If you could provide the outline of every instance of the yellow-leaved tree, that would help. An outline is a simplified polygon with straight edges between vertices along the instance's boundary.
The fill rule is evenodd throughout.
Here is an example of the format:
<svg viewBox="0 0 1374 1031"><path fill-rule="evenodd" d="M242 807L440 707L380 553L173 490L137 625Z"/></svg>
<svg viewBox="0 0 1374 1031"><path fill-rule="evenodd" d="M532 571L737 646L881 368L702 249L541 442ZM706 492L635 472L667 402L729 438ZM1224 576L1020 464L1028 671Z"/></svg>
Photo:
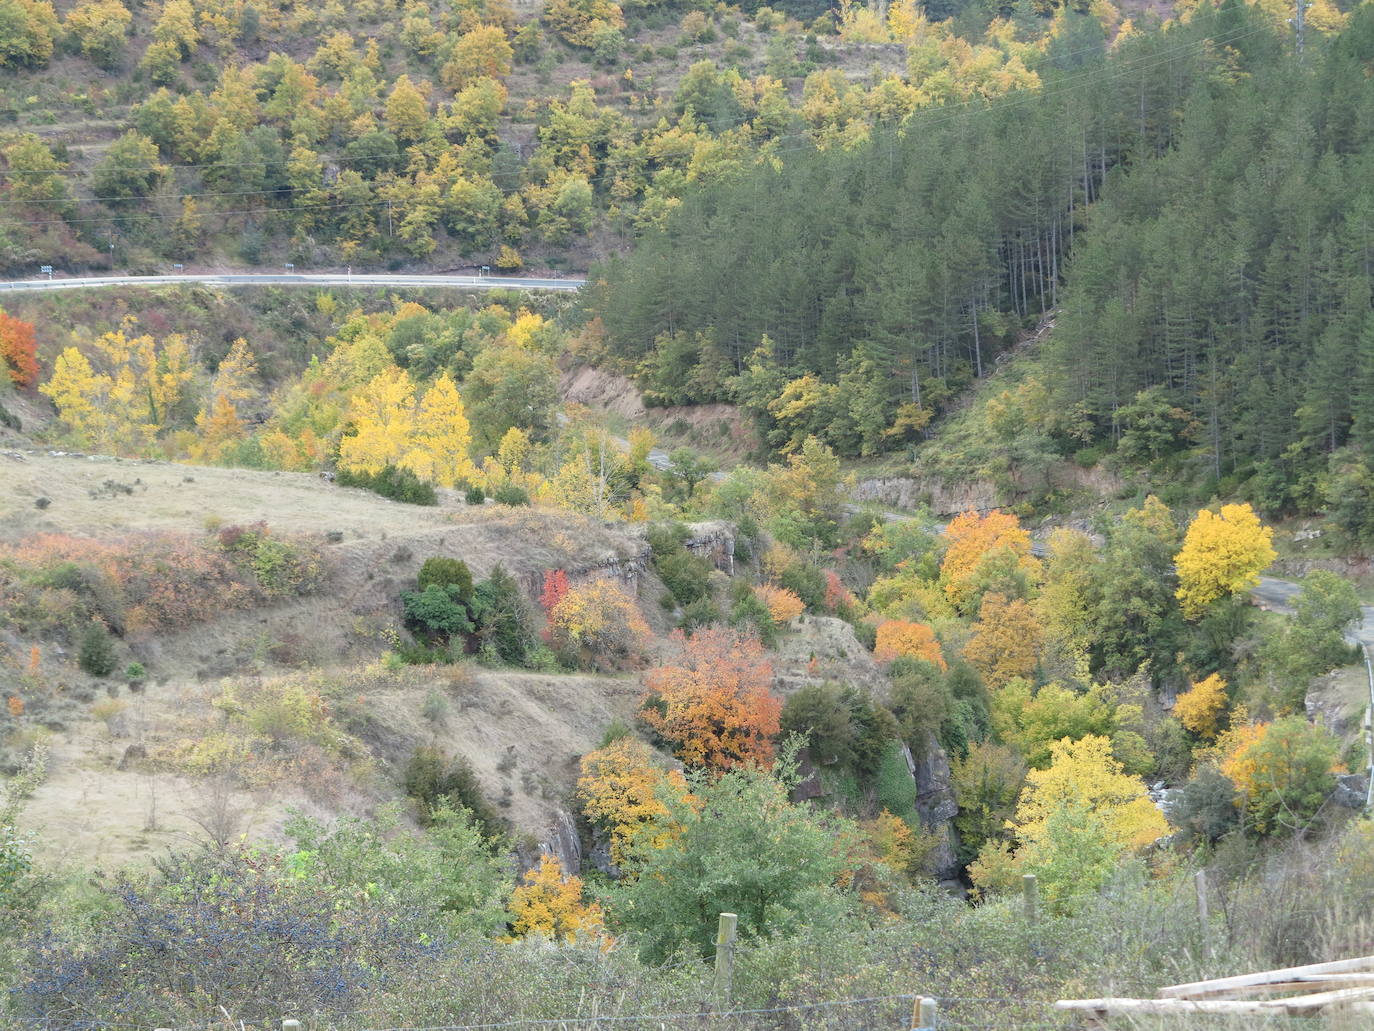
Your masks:
<svg viewBox="0 0 1374 1031"><path fill-rule="evenodd" d="M1193 620L1201 618L1211 604L1224 597L1233 596L1258 584L1260 574L1277 557L1272 545L1272 529L1262 524L1250 505L1223 505L1218 514L1206 509L1200 510L1187 530L1182 548L1175 557L1179 586L1176 593L1186 618Z"/></svg>
<svg viewBox="0 0 1374 1031"><path fill-rule="evenodd" d="M602 937L604 926L602 911L596 903L583 901L583 880L575 876L565 876L559 860L552 855L543 854L538 865L525 873L522 883L513 890L509 905L512 930L516 936L541 935L553 940L573 943Z"/></svg>
<svg viewBox="0 0 1374 1031"><path fill-rule="evenodd" d="M1125 853L1141 850L1169 832L1167 822L1148 795L1144 782L1123 772L1121 764L1113 757L1111 739L1091 734L1076 741L1065 738L1052 746L1049 767L1029 772L1010 828L1021 846L1011 858L1002 843L989 843L969 870L977 885L987 888L1006 883L1006 874L1021 871L1035 873L1048 903L1063 909L1075 895L1094 892L1105 882Z"/></svg>
<svg viewBox="0 0 1374 1031"><path fill-rule="evenodd" d="M422 397L415 415L410 449L402 459L400 464L422 478L446 486L452 486L476 478L477 470L470 456L471 434L462 399L452 379L445 372L437 378Z"/></svg>
<svg viewBox="0 0 1374 1031"><path fill-rule="evenodd" d="M220 364L212 380L209 394L195 421L201 437L192 448L192 455L199 460L212 462L221 459L229 448L244 437L245 424L238 411L238 405L253 394L251 382L257 371L256 361L244 338L237 338Z"/></svg>
<svg viewBox="0 0 1374 1031"><path fill-rule="evenodd" d="M1017 677L1029 677L1036 667L1043 633L1037 614L1025 600L1017 599L1009 600L999 593L989 593L984 596L972 635L964 650L964 657L982 674L989 687L1000 687Z"/></svg>
<svg viewBox="0 0 1374 1031"><path fill-rule="evenodd" d="M355 396L349 410L349 420L356 432L340 441L339 466L352 471L374 473L389 465L398 465L409 451L414 433L415 386L407 372L393 365L381 371Z"/></svg>
<svg viewBox="0 0 1374 1031"><path fill-rule="evenodd" d="M691 800L685 778L679 771L666 769L655 761L647 745L635 738L626 736L582 757L578 795L588 822L608 833L610 858L625 873L631 873L630 862L638 849L664 847L680 833L681 827L672 817L672 803Z"/></svg>
<svg viewBox="0 0 1374 1031"><path fill-rule="evenodd" d="M477 470L470 457L470 430L462 400L451 378L443 373L416 402L416 387L406 371L390 365L372 378L354 398L348 413L354 432L340 441L339 466L352 471L376 473L389 464L407 469L423 479L448 487L476 476Z"/></svg>
<svg viewBox="0 0 1374 1031"><path fill-rule="evenodd" d="M54 363L52 378L39 389L51 397L73 438L81 443L131 454L144 454L167 425L193 374L189 349L183 336L172 335L159 342L148 334L131 336L133 321L128 319L123 327L89 342L89 358L76 347L66 348Z"/></svg>
<svg viewBox="0 0 1374 1031"><path fill-rule="evenodd" d="M1178 696L1174 710L1174 715L1186 729L1205 739L1215 738L1221 729L1221 718L1227 706L1226 681L1214 673L1199 682L1193 683L1189 690Z"/></svg>

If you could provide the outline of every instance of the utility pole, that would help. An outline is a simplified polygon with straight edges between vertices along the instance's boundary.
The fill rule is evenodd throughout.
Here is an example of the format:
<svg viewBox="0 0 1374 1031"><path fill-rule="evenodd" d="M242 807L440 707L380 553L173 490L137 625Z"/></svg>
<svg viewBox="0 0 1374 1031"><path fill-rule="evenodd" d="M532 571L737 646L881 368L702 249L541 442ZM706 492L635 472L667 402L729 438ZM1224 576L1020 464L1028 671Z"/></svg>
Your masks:
<svg viewBox="0 0 1374 1031"><path fill-rule="evenodd" d="M1301 60L1304 50L1305 11L1309 4L1308 0L1295 0L1295 17L1294 22L1296 37L1296 52Z"/></svg>

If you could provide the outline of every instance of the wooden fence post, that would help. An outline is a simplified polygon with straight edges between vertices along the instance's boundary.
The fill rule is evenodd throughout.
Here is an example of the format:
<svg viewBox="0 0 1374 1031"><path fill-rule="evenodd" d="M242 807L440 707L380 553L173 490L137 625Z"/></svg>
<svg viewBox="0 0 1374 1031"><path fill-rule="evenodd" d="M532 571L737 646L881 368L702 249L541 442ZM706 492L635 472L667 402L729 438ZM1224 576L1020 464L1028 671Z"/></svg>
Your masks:
<svg viewBox="0 0 1374 1031"><path fill-rule="evenodd" d="M935 998L918 996L913 1000L912 1021L912 1031L934 1031L937 1020L938 1004Z"/></svg>
<svg viewBox="0 0 1374 1031"><path fill-rule="evenodd" d="M1027 874L1022 877L1025 914L1028 923L1033 923L1037 920L1038 902L1038 882L1035 874Z"/></svg>
<svg viewBox="0 0 1374 1031"><path fill-rule="evenodd" d="M715 944L715 965L713 994L717 1004L728 1005L732 987L738 917L735 913L723 913L719 917L717 938Z"/></svg>

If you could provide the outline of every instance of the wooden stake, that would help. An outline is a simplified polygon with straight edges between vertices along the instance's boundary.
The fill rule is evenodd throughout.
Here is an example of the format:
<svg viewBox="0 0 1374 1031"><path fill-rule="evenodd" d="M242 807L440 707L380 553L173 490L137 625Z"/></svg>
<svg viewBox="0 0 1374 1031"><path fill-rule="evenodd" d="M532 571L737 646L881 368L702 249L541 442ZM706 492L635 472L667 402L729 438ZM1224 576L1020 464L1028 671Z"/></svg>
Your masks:
<svg viewBox="0 0 1374 1031"><path fill-rule="evenodd" d="M936 998L924 997L919 1000L919 1008L918 1012L921 1028L927 1031L934 1031L937 1022L938 1006Z"/></svg>
<svg viewBox="0 0 1374 1031"><path fill-rule="evenodd" d="M735 948L737 937L737 915L732 913L721 913L719 917L717 938L715 945L715 965L713 993L718 1004L725 1005L729 1003L732 987Z"/></svg>
<svg viewBox="0 0 1374 1031"><path fill-rule="evenodd" d="M1022 877L1025 908L1025 915L1028 923L1033 923L1037 920L1038 900L1038 882L1035 874L1027 874Z"/></svg>

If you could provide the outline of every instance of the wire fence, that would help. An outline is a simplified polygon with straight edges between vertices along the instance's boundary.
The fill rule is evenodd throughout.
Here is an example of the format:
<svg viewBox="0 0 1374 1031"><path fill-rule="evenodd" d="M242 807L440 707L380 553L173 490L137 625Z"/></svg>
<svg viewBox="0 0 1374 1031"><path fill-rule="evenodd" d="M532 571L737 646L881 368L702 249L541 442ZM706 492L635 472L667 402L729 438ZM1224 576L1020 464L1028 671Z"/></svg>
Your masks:
<svg viewBox="0 0 1374 1031"><path fill-rule="evenodd" d="M299 1019L300 1031L504 1031L554 1029L561 1031L804 1031L910 1031L919 1027L918 1006L923 997L935 1003L930 1031L970 1031L995 1028L1007 1031L1072 1031L1083 1026L1045 1001L918 996L909 993L813 1002L785 1003L764 1007L724 1008L705 1006L697 1010L635 1014L595 1013L548 1017L522 1017L477 1023L456 1022L418 1026L371 1022L355 1018ZM119 1022L17 1018L11 1023L23 1031L162 1031L152 1025ZM227 1014L219 1020L177 1025L164 1031L279 1031L276 1023L240 1021ZM292 1017L282 1021L286 1031L293 1031Z"/></svg>

